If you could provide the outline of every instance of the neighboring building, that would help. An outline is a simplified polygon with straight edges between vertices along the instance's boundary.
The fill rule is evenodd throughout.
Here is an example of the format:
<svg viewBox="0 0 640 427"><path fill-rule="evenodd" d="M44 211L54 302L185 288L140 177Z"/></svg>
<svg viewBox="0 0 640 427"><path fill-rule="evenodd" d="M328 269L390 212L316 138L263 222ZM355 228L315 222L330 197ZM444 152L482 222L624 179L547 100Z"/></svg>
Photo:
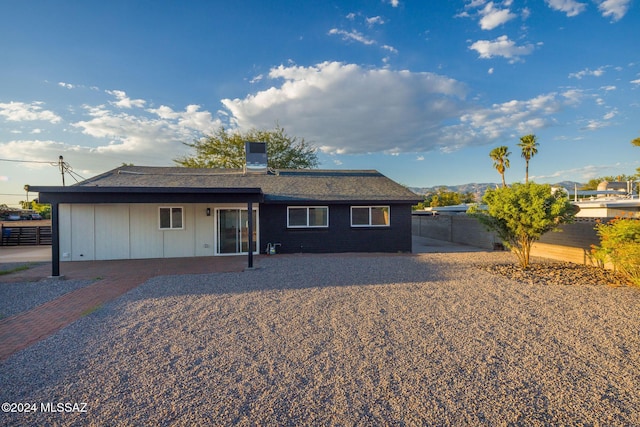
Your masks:
<svg viewBox="0 0 640 427"><path fill-rule="evenodd" d="M123 166L69 187L32 186L31 191L39 192L40 203L52 203L52 220L54 276L59 275L59 261L126 259L233 255L248 254L250 267L253 254L264 253L271 247L282 253L311 252L411 252L411 206L421 201L419 196L374 170L287 170L257 173L240 170Z"/></svg>
<svg viewBox="0 0 640 427"><path fill-rule="evenodd" d="M633 188L634 184L632 181L624 182L611 182L603 181L598 186L596 191L575 191L574 204L581 209L576 216L579 218L610 218L621 216L640 218L640 196L633 193ZM588 198L578 199L578 196L588 196Z"/></svg>

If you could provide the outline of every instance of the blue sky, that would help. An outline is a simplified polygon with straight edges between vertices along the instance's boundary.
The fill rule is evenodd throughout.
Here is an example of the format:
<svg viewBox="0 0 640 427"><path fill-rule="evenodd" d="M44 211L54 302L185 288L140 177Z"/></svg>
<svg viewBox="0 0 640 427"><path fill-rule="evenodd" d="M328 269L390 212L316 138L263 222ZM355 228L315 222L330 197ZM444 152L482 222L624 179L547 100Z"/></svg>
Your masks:
<svg viewBox="0 0 640 427"><path fill-rule="evenodd" d="M530 162L530 177L537 182L585 181L598 176L634 173L640 165L640 151L629 142L640 135L640 51L637 47L640 6L637 0L359 1L144 1L2 1L0 9L0 203L15 205L24 198L23 185L61 185L59 170L53 165L61 154L78 175L87 178L125 163L140 165L173 165L172 159L190 152L183 145L220 127L272 129L278 122L287 132L317 146L322 169L376 169L406 186L428 186L501 181L487 154L499 144L511 147L511 167L506 174L507 182L524 181L524 164L517 146L520 137L533 132L538 138L540 152Z"/></svg>

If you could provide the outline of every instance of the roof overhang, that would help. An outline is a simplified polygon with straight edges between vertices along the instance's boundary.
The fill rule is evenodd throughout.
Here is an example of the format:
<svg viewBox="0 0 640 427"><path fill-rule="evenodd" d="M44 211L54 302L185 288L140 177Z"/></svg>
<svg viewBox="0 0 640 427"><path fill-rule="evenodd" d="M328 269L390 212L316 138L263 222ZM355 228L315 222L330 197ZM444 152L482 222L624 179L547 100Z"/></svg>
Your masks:
<svg viewBox="0 0 640 427"><path fill-rule="evenodd" d="M171 187L106 187L74 186L67 187L55 186L31 186L30 191L39 193L39 203L88 203L92 204L109 203L221 203L254 202L259 203L264 201L264 196L260 188L217 188Z"/></svg>

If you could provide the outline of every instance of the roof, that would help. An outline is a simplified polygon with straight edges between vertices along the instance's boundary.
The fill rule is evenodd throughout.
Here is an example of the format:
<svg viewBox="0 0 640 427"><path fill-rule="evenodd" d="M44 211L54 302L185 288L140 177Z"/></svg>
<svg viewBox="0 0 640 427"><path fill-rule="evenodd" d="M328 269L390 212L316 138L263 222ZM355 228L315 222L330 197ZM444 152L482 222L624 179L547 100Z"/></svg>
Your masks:
<svg viewBox="0 0 640 427"><path fill-rule="evenodd" d="M261 192L264 201L274 203L283 202L379 202L416 203L422 199L410 190L374 170L280 170L273 173L245 173L241 170L233 169L202 169L178 167L160 167L122 166L69 187L32 187L32 191L51 193L186 193L229 194L234 193L255 194Z"/></svg>

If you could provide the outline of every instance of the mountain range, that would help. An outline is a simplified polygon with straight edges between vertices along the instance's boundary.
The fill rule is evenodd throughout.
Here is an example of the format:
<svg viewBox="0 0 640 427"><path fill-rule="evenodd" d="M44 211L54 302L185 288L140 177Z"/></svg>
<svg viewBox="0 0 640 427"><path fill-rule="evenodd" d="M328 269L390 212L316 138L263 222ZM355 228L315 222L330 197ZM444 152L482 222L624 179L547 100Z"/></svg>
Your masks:
<svg viewBox="0 0 640 427"><path fill-rule="evenodd" d="M494 188L502 186L498 183L467 183L469 184L453 185L439 185L431 187L409 187L410 190L420 195L427 195L435 193L441 188L445 188L449 191L463 194L466 193L471 193L475 195L476 200L480 200L488 188ZM575 189L583 186L585 184L572 181L563 181L551 185L554 187L559 187L564 188L572 195Z"/></svg>

